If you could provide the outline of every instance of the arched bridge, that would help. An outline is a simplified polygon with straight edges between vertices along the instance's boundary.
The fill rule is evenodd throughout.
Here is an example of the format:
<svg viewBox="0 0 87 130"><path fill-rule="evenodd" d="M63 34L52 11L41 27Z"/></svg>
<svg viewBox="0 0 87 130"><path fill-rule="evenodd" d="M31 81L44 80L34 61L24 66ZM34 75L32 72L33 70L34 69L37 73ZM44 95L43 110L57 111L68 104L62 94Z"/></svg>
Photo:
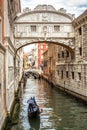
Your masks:
<svg viewBox="0 0 87 130"><path fill-rule="evenodd" d="M19 14L15 21L15 46L17 50L24 46L34 43L40 43L45 42L50 44L51 43L57 44L63 46L72 50L73 50L74 44L74 29L72 25L72 22L74 18L72 14L67 13L65 9L62 8L57 11L53 6L49 5L37 5L35 9L31 11L29 8L26 8L23 13Z"/></svg>

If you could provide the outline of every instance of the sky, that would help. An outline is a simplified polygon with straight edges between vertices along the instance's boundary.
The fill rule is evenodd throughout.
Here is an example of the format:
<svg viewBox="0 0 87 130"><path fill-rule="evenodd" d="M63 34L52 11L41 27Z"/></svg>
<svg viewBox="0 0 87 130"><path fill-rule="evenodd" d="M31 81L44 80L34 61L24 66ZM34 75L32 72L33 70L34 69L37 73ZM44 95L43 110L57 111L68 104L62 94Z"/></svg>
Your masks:
<svg viewBox="0 0 87 130"><path fill-rule="evenodd" d="M87 0L21 0L21 5L22 9L26 7L28 7L32 10L39 4L43 5L41 4L53 5L53 7L57 10L61 8L65 8L67 11L67 13L75 14L76 16L76 17L86 10L87 8Z"/></svg>
<svg viewBox="0 0 87 130"><path fill-rule="evenodd" d="M57 10L61 8L63 8L67 10L67 13L75 14L75 17L77 17L87 9L87 0L21 0L21 4L22 10L27 7L29 7L32 11L37 5L42 4L40 5L45 4L49 5L50 4L51 5ZM28 48L31 48L29 50L34 47L31 45L28 47L26 46L24 50L27 51L28 51Z"/></svg>
<svg viewBox="0 0 87 130"><path fill-rule="evenodd" d="M25 54L27 52L30 52L34 47L35 49L35 44L33 44L25 46L23 50L24 50Z"/></svg>

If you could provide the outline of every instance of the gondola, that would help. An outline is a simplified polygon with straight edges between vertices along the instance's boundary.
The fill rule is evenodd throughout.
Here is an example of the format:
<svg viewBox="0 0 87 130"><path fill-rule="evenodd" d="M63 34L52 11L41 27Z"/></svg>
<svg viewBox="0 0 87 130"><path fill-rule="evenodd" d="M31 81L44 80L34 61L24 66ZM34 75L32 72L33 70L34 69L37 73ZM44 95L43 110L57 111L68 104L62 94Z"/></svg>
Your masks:
<svg viewBox="0 0 87 130"><path fill-rule="evenodd" d="M35 101L34 100L34 104L32 104L32 108L31 110L29 105L31 104L27 103L29 104L28 107L28 117L32 118L35 117L39 116L40 112L39 106L37 105ZM32 98L32 100L33 100L33 99Z"/></svg>
<svg viewBox="0 0 87 130"><path fill-rule="evenodd" d="M31 112L28 106L28 117L37 117L40 113L39 107L37 106L35 106Z"/></svg>

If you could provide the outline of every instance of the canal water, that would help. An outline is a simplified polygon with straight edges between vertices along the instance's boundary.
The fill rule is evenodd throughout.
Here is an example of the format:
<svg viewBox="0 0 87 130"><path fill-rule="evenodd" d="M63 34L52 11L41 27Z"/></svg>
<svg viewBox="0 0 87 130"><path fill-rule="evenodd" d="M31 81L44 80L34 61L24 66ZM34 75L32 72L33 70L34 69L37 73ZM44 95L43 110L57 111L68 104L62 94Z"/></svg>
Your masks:
<svg viewBox="0 0 87 130"><path fill-rule="evenodd" d="M83 104L84 103L78 101L74 98L67 95L66 93L62 92L55 88L52 88L46 81L42 80L38 80L31 77L32 78L27 79L27 82L25 87L22 93L22 96L20 100L21 100L21 104L19 116L19 123L11 128L11 130L87 130L87 106ZM27 108L28 108L27 100L34 95L36 98L37 103L39 106L43 111L38 118L30 120L28 118Z"/></svg>

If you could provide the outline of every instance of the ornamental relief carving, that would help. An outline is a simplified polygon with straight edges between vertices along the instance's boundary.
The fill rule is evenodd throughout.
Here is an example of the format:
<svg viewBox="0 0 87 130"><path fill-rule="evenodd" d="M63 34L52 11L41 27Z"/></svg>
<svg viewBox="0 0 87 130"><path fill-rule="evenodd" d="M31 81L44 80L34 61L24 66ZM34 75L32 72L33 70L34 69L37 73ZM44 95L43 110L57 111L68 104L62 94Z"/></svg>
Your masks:
<svg viewBox="0 0 87 130"><path fill-rule="evenodd" d="M72 23L72 17L70 17L66 14L66 10L62 9L61 9L58 11L56 11L52 6L42 5L44 6L39 5L32 11L28 10L26 10L30 12L28 12L20 15L16 21L15 22L15 44L17 49L24 45L32 43L44 41L51 42L51 43L54 42L59 43L63 45L64 44L68 46L74 45L73 44L72 38L74 38L73 27L71 21Z"/></svg>
<svg viewBox="0 0 87 130"><path fill-rule="evenodd" d="M31 39L27 39L21 40L23 39L17 40L15 40L15 44L16 42L15 46L17 49L21 47L21 46L25 46L24 45L38 42L42 42L45 41L46 43L46 41L50 43L54 42L55 43L60 43L62 46L63 44L71 47L72 48L73 48L74 42L74 40L72 39L61 39L57 38L55 39L50 37L50 38L45 37L43 38L39 38Z"/></svg>
<svg viewBox="0 0 87 130"><path fill-rule="evenodd" d="M42 21L48 21L48 17L47 13L43 13L42 16Z"/></svg>

